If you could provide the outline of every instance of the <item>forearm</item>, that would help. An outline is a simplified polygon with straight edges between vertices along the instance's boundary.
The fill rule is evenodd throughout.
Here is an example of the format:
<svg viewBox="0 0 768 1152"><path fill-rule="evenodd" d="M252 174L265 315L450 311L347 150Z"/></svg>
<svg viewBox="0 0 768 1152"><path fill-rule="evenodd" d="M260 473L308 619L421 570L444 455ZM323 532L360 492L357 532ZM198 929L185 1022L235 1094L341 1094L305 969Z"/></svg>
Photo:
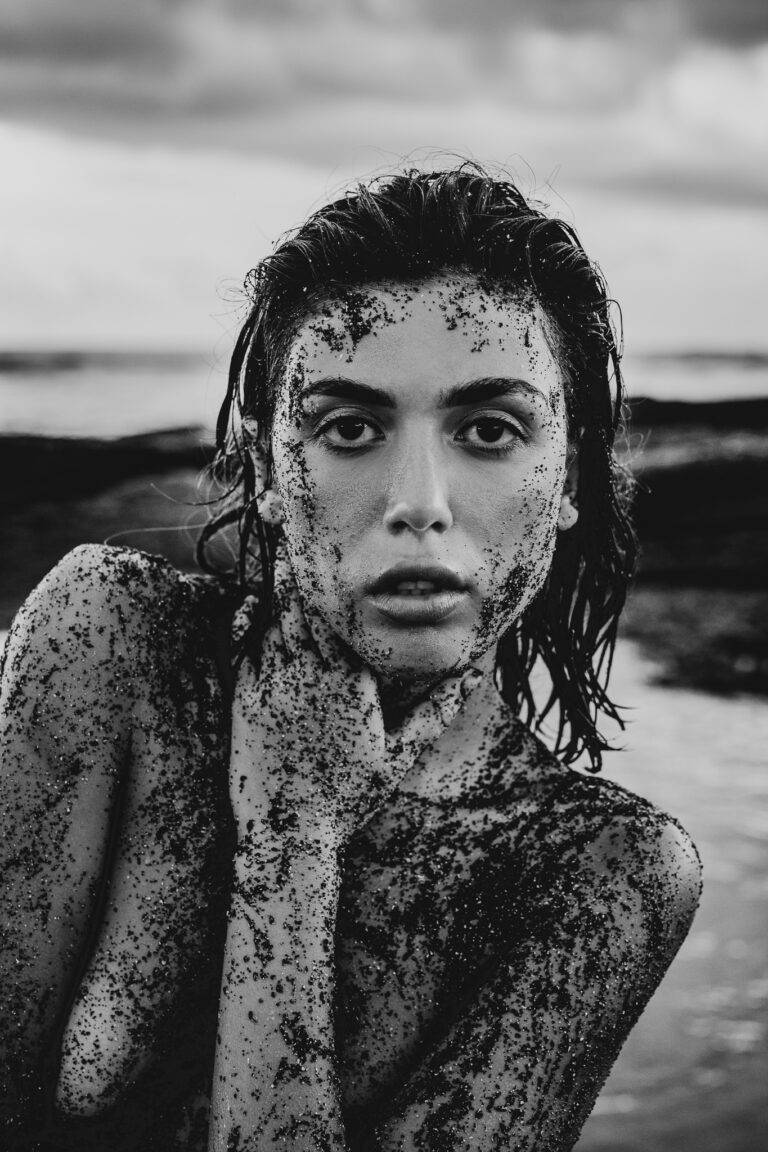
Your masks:
<svg viewBox="0 0 768 1152"><path fill-rule="evenodd" d="M340 877L336 850L332 837L277 837L265 827L254 828L246 844L237 851L235 881L226 944L220 1004L219 1038L213 1087L210 1152L248 1152L285 1145L302 1152L345 1146L334 1063L332 1011L335 921Z"/></svg>

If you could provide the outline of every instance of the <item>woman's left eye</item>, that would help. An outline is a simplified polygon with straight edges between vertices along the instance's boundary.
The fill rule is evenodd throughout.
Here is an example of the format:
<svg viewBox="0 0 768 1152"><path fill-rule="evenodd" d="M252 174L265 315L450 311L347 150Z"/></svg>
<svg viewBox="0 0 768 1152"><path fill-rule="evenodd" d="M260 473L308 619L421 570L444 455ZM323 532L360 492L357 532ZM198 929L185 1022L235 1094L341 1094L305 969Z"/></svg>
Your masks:
<svg viewBox="0 0 768 1152"><path fill-rule="evenodd" d="M464 427L457 436L457 439L483 451L490 452L501 452L508 451L513 445L515 441L521 439L522 435L516 425L499 417L478 417Z"/></svg>

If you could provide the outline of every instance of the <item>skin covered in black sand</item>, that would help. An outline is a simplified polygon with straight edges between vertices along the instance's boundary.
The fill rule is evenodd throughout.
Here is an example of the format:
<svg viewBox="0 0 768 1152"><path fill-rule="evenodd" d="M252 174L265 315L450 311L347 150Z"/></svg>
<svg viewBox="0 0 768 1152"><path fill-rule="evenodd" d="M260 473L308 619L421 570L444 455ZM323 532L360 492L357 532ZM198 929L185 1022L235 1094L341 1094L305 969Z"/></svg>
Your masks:
<svg viewBox="0 0 768 1152"><path fill-rule="evenodd" d="M486 678L472 694L438 762L439 789L407 786L349 845L339 892L335 1033L349 1148L366 1148L366 1133L377 1127L378 1148L399 1148L402 1133L415 1125L435 1148L458 1146L483 1108L487 1147L570 1147L615 1056L686 933L698 897L698 862L684 832L659 810L613 784L565 770L512 716ZM14 1085L39 1122L43 1098L53 1085L40 1082L40 1070L55 1076L44 1058L93 943L92 920L111 826L120 803L119 870L104 903L98 944L64 1036L65 1067L59 1093L64 1110L87 1115L57 1118L55 1148L204 1149L206 1128L205 1088L211 1079L224 917L221 914L230 848L226 780L226 727L216 665L216 638L230 608L212 586L180 576L164 562L130 550L85 548L72 554L27 604L8 649L10 736L19 748L27 734L51 728L63 732L54 749L26 736L25 768L36 789L21 789L6 875L18 881L3 893L15 929L13 957L24 956L23 979L15 978L3 1035L11 1041ZM30 698L30 676L43 676L49 688L42 707ZM45 923L42 948L37 930L34 955L25 947L24 925ZM81 817L75 828L57 817L76 802ZM133 690L103 694L105 675ZM147 965L138 973L134 961L137 938ZM30 638L47 634L54 643L30 648ZM518 1132L536 1132L536 1143L520 1143ZM80 704L73 715L68 703L75 687ZM67 1054L81 1075L69 1077Z"/></svg>
<svg viewBox="0 0 768 1152"><path fill-rule="evenodd" d="M312 609L373 666L407 668L415 685L434 666L465 669L444 695L428 696L415 728L385 727L366 663L322 665L322 643L308 634L296 589L278 598L279 616L263 648L267 679L244 663L235 689L235 719L229 785L236 823L236 887L227 933L213 1111L214 1148L300 1147L459 1148L481 1138L483 1148L570 1148L620 1047L686 933L698 897L698 863L690 840L674 821L626 791L567 770L528 733L503 702L484 662L489 640L532 594L548 563L568 459L563 410L548 389L557 378L528 308L514 315L511 330L535 388L542 363L547 390L446 415L444 367L430 350L428 319L407 299L394 336L409 365L425 369L421 392L403 372L396 403L418 406L388 427L393 444L405 444L415 427L434 450L407 453L408 469L397 470L383 538L365 532L378 484L358 468L347 491L320 435L353 440L375 425L327 396L321 411L276 421L277 475L284 480L302 460L286 503L289 570L313 595ZM7 894L17 937L11 944L10 1069L34 1109L51 1069L44 1059L66 1014L58 1099L79 1148L122 1118L125 1147L204 1147L203 1085L210 1080L224 884L233 838L226 814L227 735L217 657L232 608L218 593L137 552L87 549L70 556L27 604L9 641L6 680L9 811L13 812ZM472 575L455 627L396 635L362 596L344 612L344 593L374 569L372 547L392 546L455 513L466 537L452 559ZM323 340L309 327L296 380L327 378ZM490 444L514 433L526 446L492 464L472 452L482 418ZM448 507L433 471L446 443L461 474ZM525 578L510 583L492 547L529 561ZM98 884L112 849L111 829L117 833L109 897ZM349 367L363 381L376 368L376 354ZM129 1113L115 1096L138 1074ZM379 330L375 348L390 367L395 353ZM481 469L503 469L509 482L490 487ZM491 300L481 299L482 312L500 342ZM193 1100L181 1100L181 1085L202 1087ZM454 350L448 359L462 381L467 375Z"/></svg>

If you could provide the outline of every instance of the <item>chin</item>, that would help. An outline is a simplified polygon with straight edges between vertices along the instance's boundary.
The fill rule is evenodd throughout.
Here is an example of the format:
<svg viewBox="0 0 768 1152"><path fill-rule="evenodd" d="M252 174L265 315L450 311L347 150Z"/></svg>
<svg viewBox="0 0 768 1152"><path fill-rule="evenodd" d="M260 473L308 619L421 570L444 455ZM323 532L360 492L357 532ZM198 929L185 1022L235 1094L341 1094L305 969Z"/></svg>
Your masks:
<svg viewBox="0 0 768 1152"><path fill-rule="evenodd" d="M390 630L378 630L356 637L354 647L358 655L381 679L423 683L437 680L465 669L471 664L474 637L468 634L457 635L437 628L399 629L394 633Z"/></svg>

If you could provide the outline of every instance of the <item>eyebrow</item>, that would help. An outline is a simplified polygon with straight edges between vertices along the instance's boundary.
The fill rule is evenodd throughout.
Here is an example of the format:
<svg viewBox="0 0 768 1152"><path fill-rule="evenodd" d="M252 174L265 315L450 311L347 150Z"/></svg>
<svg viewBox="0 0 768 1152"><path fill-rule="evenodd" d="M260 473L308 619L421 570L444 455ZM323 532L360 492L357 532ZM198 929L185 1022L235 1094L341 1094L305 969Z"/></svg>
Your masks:
<svg viewBox="0 0 768 1152"><path fill-rule="evenodd" d="M394 409L397 405L391 394L382 389L345 377L324 377L307 386L301 393L301 399L305 400L315 395L329 396L351 400L362 400L381 407Z"/></svg>
<svg viewBox="0 0 768 1152"><path fill-rule="evenodd" d="M486 377L455 386L441 393L438 403L440 409L485 402L501 396L523 395L532 400L548 399L540 389L522 378L500 377Z"/></svg>
<svg viewBox="0 0 768 1152"><path fill-rule="evenodd" d="M501 396L523 395L532 400L548 399L541 390L524 379L507 377L485 377L454 386L441 392L438 399L438 407L443 409L485 402ZM385 408L393 409L397 406L394 398L388 391L345 377L324 377L314 382L301 391L301 399L305 400L315 395L329 396L350 400L362 401Z"/></svg>

